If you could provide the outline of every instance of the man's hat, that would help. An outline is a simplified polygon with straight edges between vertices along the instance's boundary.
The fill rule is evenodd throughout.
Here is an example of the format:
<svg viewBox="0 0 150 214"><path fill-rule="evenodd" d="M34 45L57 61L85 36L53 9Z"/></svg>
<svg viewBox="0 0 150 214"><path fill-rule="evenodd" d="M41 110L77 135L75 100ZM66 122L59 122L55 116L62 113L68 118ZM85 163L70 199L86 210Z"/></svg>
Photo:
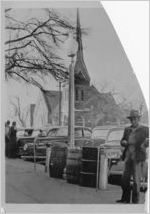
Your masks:
<svg viewBox="0 0 150 214"><path fill-rule="evenodd" d="M131 109L133 110L130 111L130 115L126 118L130 119L133 118L137 118L141 117L141 115L138 110Z"/></svg>

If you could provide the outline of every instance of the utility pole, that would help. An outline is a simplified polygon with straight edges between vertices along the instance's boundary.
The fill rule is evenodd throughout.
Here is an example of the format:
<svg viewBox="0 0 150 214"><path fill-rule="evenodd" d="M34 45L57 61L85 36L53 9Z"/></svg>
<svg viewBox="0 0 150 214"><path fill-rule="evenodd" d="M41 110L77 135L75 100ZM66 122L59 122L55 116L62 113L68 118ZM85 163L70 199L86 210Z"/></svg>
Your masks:
<svg viewBox="0 0 150 214"><path fill-rule="evenodd" d="M74 99L74 61L75 61L74 59L77 53L78 45L78 44L75 39L73 35L74 34L70 34L70 36L68 40L68 56L71 60L71 62L69 66L69 102L68 109L69 107L68 114L68 130L69 146L72 148L74 148L74 116L75 112Z"/></svg>
<svg viewBox="0 0 150 214"><path fill-rule="evenodd" d="M71 63L69 67L69 116L68 129L69 139L69 143L70 147L74 147L74 56L71 56Z"/></svg>
<svg viewBox="0 0 150 214"><path fill-rule="evenodd" d="M59 125L61 126L62 125L61 116L61 110L62 108L61 103L62 99L61 86L62 82L60 80L59 82Z"/></svg>

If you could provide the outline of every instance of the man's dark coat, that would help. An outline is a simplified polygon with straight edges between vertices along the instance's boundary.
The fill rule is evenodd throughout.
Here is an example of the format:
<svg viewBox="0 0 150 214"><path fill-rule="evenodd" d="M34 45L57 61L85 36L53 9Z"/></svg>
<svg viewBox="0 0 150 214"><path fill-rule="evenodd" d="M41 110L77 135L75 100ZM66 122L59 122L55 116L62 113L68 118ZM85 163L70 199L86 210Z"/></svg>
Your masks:
<svg viewBox="0 0 150 214"><path fill-rule="evenodd" d="M146 160L146 147L148 147L148 139L146 142L146 138L150 137L149 136L149 131L148 127L144 126L143 127L142 125L137 128L136 127L135 134L135 159L137 162L141 162ZM128 148L128 144L127 146L124 146L122 143L123 140L126 140L128 143L129 135L131 134L132 130L132 126L125 128L123 137L121 141L121 145L125 147L125 149L123 153L122 158L124 160L126 156L126 152Z"/></svg>

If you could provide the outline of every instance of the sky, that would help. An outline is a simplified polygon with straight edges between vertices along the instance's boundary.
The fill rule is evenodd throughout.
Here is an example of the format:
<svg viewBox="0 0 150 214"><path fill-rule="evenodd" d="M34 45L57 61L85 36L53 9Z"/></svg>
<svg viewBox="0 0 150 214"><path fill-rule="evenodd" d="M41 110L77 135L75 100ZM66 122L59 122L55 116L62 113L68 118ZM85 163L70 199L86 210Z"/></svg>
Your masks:
<svg viewBox="0 0 150 214"><path fill-rule="evenodd" d="M123 97L127 98L130 102L131 100L137 106L137 102L141 102L143 99L142 93L136 77L135 75L135 71L131 65L130 60L126 55L125 50L129 53L126 45L124 50L123 45L125 40L120 40L116 32L116 28L118 30L115 22L115 30L108 16L103 7L102 8L100 4L98 8L80 8L80 18L81 26L87 30L88 34L82 36L83 44L84 60L89 74L91 78L91 83L95 84L100 91L102 87L106 82L105 90L108 91L112 89L117 93L116 100L119 101ZM13 81L5 84L8 96L8 97L18 95L21 97L23 105L33 102L36 102L37 97L39 92L36 88L32 87L27 86L23 83L17 83L17 84ZM21 20L24 20L30 17L39 16L37 17L44 18L44 13L39 9L29 8L31 9L18 9L14 11L14 15ZM71 22L76 23L76 8L72 8L60 9L57 8L57 11L71 21ZM58 85L51 77L47 82L46 89L54 90L58 90ZM126 28L130 26L128 20L126 20L126 24L122 25L121 29L129 31L130 35L129 41L130 39L134 45L135 36L133 39L132 37L135 33L133 28L133 32ZM69 60L64 50L64 46L62 46L62 55L68 67ZM110 7L112 3L106 3L104 5L109 13L111 13L110 11L116 11L111 8ZM121 12L115 13L118 21L121 16ZM126 13L122 13L125 15L130 7L126 7ZM111 21L115 16L112 12L112 14ZM121 5L119 11L123 9L123 5ZM142 67L144 68L143 72L146 72L146 68ZM32 94L31 91L31 87L32 89ZM142 55L145 53L141 53Z"/></svg>

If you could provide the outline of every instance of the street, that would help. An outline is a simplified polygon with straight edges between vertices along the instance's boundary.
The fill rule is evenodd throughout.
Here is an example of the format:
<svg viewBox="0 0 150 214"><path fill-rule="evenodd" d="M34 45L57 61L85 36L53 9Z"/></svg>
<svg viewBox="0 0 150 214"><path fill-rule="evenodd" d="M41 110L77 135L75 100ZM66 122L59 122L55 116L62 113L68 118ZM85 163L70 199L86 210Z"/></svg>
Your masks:
<svg viewBox="0 0 150 214"><path fill-rule="evenodd" d="M66 181L62 179L50 178L44 170L45 170L44 166L37 164L36 171L34 171L34 164L30 162L24 161L20 159L6 159L6 203L28 204L32 204L36 203L41 204L115 204L115 201L121 197L121 190L120 186L114 185L108 185L108 189L104 191L100 190L96 191L96 188L80 187L82 186L67 183ZM141 203L145 202L144 201L144 195L142 192Z"/></svg>

